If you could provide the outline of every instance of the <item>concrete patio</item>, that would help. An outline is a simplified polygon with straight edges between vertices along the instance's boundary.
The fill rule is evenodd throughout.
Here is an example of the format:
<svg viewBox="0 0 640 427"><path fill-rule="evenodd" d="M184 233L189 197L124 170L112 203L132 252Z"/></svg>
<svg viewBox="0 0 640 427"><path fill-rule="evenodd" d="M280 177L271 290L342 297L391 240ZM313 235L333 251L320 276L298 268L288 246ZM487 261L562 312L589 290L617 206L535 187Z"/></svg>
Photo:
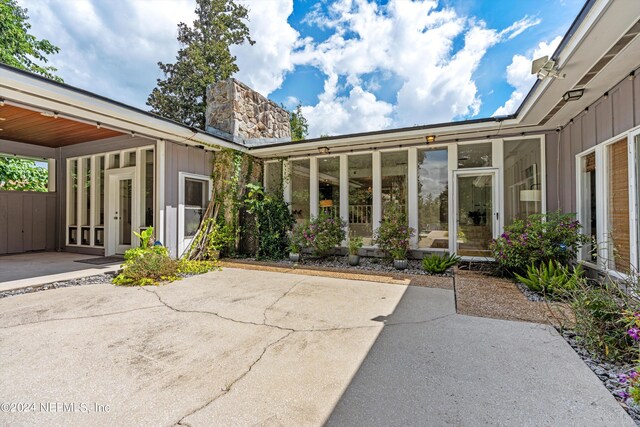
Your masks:
<svg viewBox="0 0 640 427"><path fill-rule="evenodd" d="M0 256L0 292L29 287L35 287L53 282L81 278L116 271L120 268L121 262L115 262L103 265L95 265L83 263L77 261L99 258L95 255L88 255L65 252L31 252L21 254Z"/></svg>
<svg viewBox="0 0 640 427"><path fill-rule="evenodd" d="M159 287L120 288L109 285L93 285L53 290L0 299L0 377L4 379L2 402L34 403L36 409L29 413L0 413L0 423L12 425L280 425L488 425L529 425L634 426L632 420L554 329L537 324L456 315L453 291L400 285L228 268ZM42 410L41 403L59 403L56 410Z"/></svg>

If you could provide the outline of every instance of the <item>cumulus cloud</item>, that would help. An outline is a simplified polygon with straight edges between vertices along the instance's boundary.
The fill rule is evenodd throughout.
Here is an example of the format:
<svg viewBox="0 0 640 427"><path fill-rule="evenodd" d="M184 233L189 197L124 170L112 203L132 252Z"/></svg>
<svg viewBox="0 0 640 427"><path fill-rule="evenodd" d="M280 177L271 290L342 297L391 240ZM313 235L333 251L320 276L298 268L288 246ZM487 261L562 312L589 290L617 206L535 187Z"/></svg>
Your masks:
<svg viewBox="0 0 640 427"><path fill-rule="evenodd" d="M562 38L559 36L548 42L540 42L530 55L526 56L518 54L513 56L511 64L507 68L506 73L507 81L514 89L508 100L494 112L493 116L507 115L515 112L532 86L535 82L536 76L531 74L531 64L533 60L546 55L551 56L559 44Z"/></svg>

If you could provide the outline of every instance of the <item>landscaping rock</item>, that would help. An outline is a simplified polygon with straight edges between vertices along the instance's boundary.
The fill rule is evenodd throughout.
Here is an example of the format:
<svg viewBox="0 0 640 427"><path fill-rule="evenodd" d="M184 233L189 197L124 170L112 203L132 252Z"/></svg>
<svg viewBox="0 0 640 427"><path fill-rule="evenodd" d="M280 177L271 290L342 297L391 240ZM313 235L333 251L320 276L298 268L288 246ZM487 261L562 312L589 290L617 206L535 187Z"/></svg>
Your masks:
<svg viewBox="0 0 640 427"><path fill-rule="evenodd" d="M114 273L106 273L103 274L73 279L45 284L40 286L24 288L0 292L0 298L2 298L53 289L64 288L74 286L92 285L97 284L110 283L116 274Z"/></svg>

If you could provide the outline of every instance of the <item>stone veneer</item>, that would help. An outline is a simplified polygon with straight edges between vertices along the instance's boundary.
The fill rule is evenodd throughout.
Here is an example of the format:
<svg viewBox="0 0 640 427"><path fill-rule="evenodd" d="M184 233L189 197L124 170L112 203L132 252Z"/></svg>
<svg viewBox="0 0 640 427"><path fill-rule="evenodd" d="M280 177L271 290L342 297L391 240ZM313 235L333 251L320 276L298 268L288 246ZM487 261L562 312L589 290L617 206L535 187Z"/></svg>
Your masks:
<svg viewBox="0 0 640 427"><path fill-rule="evenodd" d="M212 84L207 87L207 97L206 120L207 131L232 137L234 141L245 144L251 144L282 141L289 141L291 136L288 112L274 102L233 78Z"/></svg>

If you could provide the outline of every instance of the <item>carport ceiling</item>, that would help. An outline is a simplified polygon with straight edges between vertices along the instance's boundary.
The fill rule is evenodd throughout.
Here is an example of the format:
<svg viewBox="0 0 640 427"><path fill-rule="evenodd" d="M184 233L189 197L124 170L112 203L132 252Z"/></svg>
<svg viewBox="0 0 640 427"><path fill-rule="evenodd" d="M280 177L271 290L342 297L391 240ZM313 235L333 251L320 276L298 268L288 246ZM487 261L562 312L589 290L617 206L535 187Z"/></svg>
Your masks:
<svg viewBox="0 0 640 427"><path fill-rule="evenodd" d="M49 117L40 112L5 104L0 107L0 139L8 140L55 148L122 135L122 133L107 129L59 117ZM45 113L52 116L52 113Z"/></svg>

